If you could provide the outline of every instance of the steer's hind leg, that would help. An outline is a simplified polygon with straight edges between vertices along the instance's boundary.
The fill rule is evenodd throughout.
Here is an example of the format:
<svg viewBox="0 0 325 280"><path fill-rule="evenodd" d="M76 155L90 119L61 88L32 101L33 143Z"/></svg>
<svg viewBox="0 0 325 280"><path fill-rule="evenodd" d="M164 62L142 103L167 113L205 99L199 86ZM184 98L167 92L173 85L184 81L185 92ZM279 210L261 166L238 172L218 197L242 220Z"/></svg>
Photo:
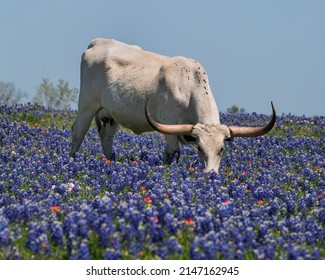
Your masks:
<svg viewBox="0 0 325 280"><path fill-rule="evenodd" d="M99 132L100 137L103 151L104 154L107 159L114 160L114 155L113 146L114 136L119 127L119 124L111 118L108 118L104 117L106 118L101 118L99 121L101 122L101 126L97 125Z"/></svg>
<svg viewBox="0 0 325 280"><path fill-rule="evenodd" d="M87 108L86 110L79 110L78 113L76 121L73 125L72 128L72 144L70 154L71 157L74 158L80 147L89 128L94 115L96 113L96 109Z"/></svg>
<svg viewBox="0 0 325 280"><path fill-rule="evenodd" d="M180 150L178 137L173 135L165 135L166 143L167 143L165 149L164 153L164 157L163 159L165 163L170 164L171 164L174 159L176 159L176 161L178 161L180 154Z"/></svg>

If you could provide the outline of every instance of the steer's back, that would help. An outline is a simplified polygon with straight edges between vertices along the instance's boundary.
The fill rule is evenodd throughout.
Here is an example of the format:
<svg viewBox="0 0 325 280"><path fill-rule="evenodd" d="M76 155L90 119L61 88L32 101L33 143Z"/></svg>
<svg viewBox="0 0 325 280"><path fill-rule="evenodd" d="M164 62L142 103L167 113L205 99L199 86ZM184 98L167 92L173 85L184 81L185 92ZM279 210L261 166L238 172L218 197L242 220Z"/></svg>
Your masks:
<svg viewBox="0 0 325 280"><path fill-rule="evenodd" d="M106 114L108 118L112 118L122 125L138 133L151 130L144 114L145 101L149 97L149 106L153 116L159 121L173 123L197 123L201 117L207 114L210 106L216 105L209 87L205 82L208 77L197 78L200 66L195 60L179 57L169 57L142 50L140 47L130 45L110 39L94 39L82 56L81 69L81 80L79 104L79 109L95 102L99 108L103 108L101 114ZM213 107L210 116L203 121L213 122L218 121L217 111ZM199 104L203 105L204 109L200 111Z"/></svg>
<svg viewBox="0 0 325 280"><path fill-rule="evenodd" d="M146 86L151 86L161 66L168 57L145 51L138 46L130 45L111 39L95 39L90 44L87 49L83 54L81 65L82 74L82 78L86 78L95 84L93 85L97 87L100 85L94 83L94 79L98 76L102 77L110 88L114 87L118 85L120 90L123 89L128 90L134 87L137 91Z"/></svg>

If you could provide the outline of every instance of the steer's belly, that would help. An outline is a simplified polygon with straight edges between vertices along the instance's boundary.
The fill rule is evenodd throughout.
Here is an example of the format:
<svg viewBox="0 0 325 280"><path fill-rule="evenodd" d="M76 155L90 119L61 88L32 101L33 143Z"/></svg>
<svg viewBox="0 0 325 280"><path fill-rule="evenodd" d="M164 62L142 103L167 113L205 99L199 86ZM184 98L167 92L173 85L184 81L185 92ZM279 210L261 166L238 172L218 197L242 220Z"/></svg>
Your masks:
<svg viewBox="0 0 325 280"><path fill-rule="evenodd" d="M151 126L148 123L144 116L139 115L131 112L125 112L127 113L123 114L122 115L120 111L119 113L113 114L113 118L122 126L131 130L135 133L138 134L148 131L152 130Z"/></svg>
<svg viewBox="0 0 325 280"><path fill-rule="evenodd" d="M141 132L151 131L152 129L146 119L145 115L144 110L139 109L137 106L133 106L129 105L124 107L115 106L108 108L103 107L97 114L98 114L99 119L107 118L109 119L113 119L122 126L131 130L137 134L143 133Z"/></svg>

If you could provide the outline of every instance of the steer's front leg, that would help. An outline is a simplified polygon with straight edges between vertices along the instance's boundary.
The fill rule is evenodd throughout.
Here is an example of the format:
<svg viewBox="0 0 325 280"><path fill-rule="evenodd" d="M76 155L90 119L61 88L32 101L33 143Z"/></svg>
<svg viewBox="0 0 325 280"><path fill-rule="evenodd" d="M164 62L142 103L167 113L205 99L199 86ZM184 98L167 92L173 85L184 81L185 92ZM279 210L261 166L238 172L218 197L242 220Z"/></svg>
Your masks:
<svg viewBox="0 0 325 280"><path fill-rule="evenodd" d="M166 143L164 154L164 159L163 157L164 163L171 164L173 160L174 160L178 161L180 154L180 149L178 137L173 135L165 135Z"/></svg>
<svg viewBox="0 0 325 280"><path fill-rule="evenodd" d="M72 140L70 154L70 156L73 160L75 157L75 155L78 151L81 145L90 126L95 110L91 110L87 108L87 110L83 110L79 109L76 121L73 125L72 128Z"/></svg>

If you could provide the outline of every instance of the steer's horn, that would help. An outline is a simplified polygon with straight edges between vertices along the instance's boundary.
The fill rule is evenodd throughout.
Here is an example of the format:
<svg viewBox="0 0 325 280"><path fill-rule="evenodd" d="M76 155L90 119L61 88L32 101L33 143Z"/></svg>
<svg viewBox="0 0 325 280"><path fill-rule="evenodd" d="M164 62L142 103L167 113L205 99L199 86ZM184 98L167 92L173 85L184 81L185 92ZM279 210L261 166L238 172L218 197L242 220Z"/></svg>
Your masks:
<svg viewBox="0 0 325 280"><path fill-rule="evenodd" d="M245 127L233 126L229 126L229 128L231 132L231 137L250 137L259 136L265 134L270 131L273 127L276 121L276 112L272 102L271 101L272 111L273 113L271 121L265 126L263 127Z"/></svg>
<svg viewBox="0 0 325 280"><path fill-rule="evenodd" d="M179 124L175 125L163 124L156 122L151 116L148 109L148 99L147 97L145 108L145 113L147 120L152 128L155 130L160 132L164 134L177 135L187 135L191 134L194 125L188 124Z"/></svg>

